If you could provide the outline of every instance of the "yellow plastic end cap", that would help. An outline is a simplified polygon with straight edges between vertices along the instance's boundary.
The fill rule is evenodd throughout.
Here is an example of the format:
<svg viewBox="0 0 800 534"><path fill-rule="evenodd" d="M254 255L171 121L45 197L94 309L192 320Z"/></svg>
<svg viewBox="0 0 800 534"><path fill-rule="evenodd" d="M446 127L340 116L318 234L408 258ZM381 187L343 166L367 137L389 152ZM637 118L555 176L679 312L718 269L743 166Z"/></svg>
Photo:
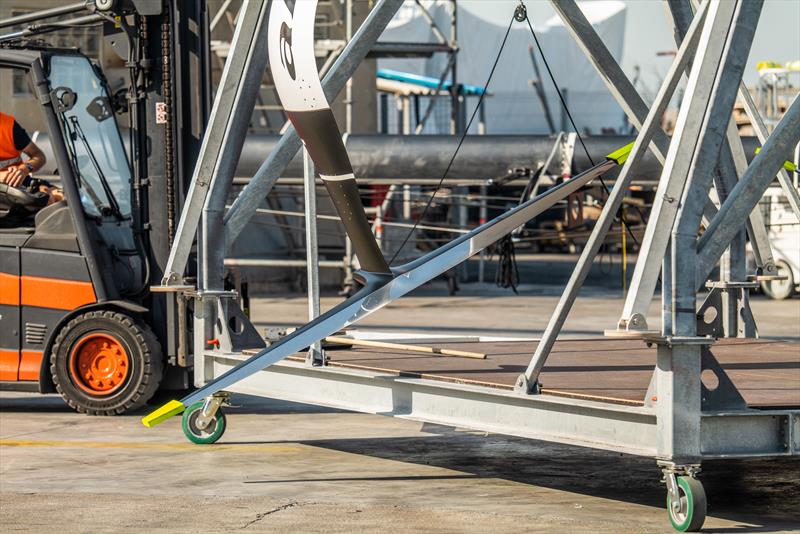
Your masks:
<svg viewBox="0 0 800 534"><path fill-rule="evenodd" d="M146 427L150 428L166 420L175 415L182 413L186 408L184 404L177 400L171 400L159 408L142 418L142 424Z"/></svg>
<svg viewBox="0 0 800 534"><path fill-rule="evenodd" d="M606 157L608 160L616 162L619 165L623 165L627 159L633 147L635 142L632 142L624 146L607 155Z"/></svg>
<svg viewBox="0 0 800 534"><path fill-rule="evenodd" d="M783 167L786 171L791 172L796 172L797 168L796 164L790 161L786 160L783 165ZM757 154L759 153L761 148L757 147L755 151L756 155Z"/></svg>

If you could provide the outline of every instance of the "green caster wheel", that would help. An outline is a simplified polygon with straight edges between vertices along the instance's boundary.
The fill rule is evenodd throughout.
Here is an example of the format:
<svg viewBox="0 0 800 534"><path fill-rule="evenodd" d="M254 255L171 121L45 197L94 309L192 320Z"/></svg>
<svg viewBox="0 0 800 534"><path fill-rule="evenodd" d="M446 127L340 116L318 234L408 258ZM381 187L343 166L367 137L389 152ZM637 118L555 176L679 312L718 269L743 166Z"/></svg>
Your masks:
<svg viewBox="0 0 800 534"><path fill-rule="evenodd" d="M698 532L706 519L707 505L705 492L701 482L693 477L684 475L676 478L680 499L678 503L674 505L672 495L668 491L667 500L667 507L670 521L675 530L682 532Z"/></svg>
<svg viewBox="0 0 800 534"><path fill-rule="evenodd" d="M185 435L190 441L196 444L214 444L223 434L226 427L226 418L221 408L218 408L208 425L204 428L199 427L198 420L202 413L204 402L200 401L192 405L184 411L182 419L182 428Z"/></svg>

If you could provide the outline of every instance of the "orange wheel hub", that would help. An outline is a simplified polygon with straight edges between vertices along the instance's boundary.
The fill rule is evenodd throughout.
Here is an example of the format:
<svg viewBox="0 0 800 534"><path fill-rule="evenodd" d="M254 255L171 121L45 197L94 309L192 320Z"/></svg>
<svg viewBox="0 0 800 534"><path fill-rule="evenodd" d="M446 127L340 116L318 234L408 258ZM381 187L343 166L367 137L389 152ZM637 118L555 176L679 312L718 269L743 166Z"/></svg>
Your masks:
<svg viewBox="0 0 800 534"><path fill-rule="evenodd" d="M124 384L129 372L129 358L122 344L111 335L102 333L91 333L80 339L75 345L70 355L70 373L76 385L86 392L94 395L111 393L118 389Z"/></svg>

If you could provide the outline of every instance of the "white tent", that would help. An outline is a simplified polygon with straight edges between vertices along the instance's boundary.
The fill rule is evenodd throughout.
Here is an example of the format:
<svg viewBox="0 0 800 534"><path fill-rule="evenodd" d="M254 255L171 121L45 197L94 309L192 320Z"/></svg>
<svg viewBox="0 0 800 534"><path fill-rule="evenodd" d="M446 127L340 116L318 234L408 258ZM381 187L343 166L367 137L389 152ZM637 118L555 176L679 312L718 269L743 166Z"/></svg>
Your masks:
<svg viewBox="0 0 800 534"><path fill-rule="evenodd" d="M579 128L597 134L604 128L620 129L624 123L623 113L557 15L543 22L534 20L534 28L558 84L565 89L569 108ZM542 108L530 82L535 76L528 50L533 41L527 24L515 21L489 89L492 96L486 100L487 133L498 134L526 133L531 134L549 133ZM511 20L514 3L494 0L458 1L458 43L457 82L482 87L485 83L509 23L498 24L500 19ZM615 58L619 59L622 53L626 11L624 3L618 0L600 0L578 4ZM407 1L382 36L381 41L435 42L434 34L416 4ZM378 67L439 78L447 63L447 55L440 53L429 58L397 59L380 59ZM536 54L551 113L557 129L562 128L562 113L558 97L537 50ZM449 0L427 0L424 4L446 36L450 28L452 4ZM487 2L496 7L490 18L486 16ZM563 129L571 130L566 122Z"/></svg>

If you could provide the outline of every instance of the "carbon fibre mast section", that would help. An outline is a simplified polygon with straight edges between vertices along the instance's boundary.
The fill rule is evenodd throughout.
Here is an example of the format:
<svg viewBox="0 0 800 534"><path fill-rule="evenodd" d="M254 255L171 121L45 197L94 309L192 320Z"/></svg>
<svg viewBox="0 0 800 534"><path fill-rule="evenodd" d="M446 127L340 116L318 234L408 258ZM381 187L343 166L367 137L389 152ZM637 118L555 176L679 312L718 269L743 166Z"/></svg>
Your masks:
<svg viewBox="0 0 800 534"><path fill-rule="evenodd" d="M274 0L270 12L268 35L268 47L270 66L276 89L282 104L315 165L351 241L362 269L368 272L390 274L389 267L374 237L361 201L351 163L341 138L341 133L323 91L317 70L314 49L314 28L317 0L308 0L288 4L283 0Z"/></svg>

